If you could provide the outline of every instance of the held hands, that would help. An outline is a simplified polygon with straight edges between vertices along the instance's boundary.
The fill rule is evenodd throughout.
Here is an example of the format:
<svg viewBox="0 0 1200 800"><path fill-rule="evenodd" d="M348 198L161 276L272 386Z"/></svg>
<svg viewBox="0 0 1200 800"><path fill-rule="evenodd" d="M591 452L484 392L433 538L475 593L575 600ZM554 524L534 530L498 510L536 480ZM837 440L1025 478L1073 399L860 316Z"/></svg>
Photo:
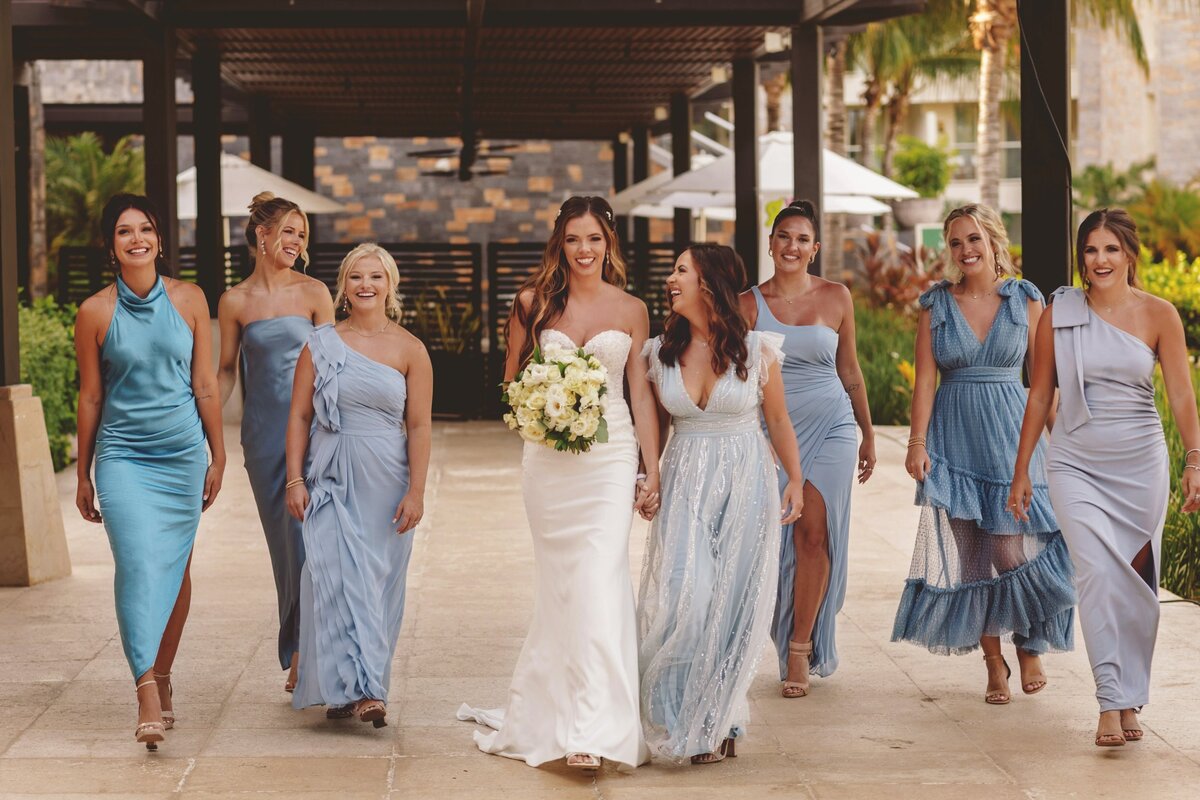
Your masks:
<svg viewBox="0 0 1200 800"><path fill-rule="evenodd" d="M1183 495L1183 503L1181 509L1184 513L1193 513L1200 509L1200 470L1185 467L1181 480L1181 491Z"/></svg>
<svg viewBox="0 0 1200 800"><path fill-rule="evenodd" d="M288 488L286 494L286 503L288 511L294 518L300 521L304 520L305 512L309 502L309 494L305 484L302 482Z"/></svg>
<svg viewBox="0 0 1200 800"><path fill-rule="evenodd" d="M858 480L859 484L863 484L871 477L877 461L876 456L874 439L873 435L864 436L858 452Z"/></svg>
<svg viewBox="0 0 1200 800"><path fill-rule="evenodd" d="M392 523L400 526L396 529L397 534L403 534L415 528L423 516L423 496L410 493L406 494L397 507Z"/></svg>
<svg viewBox="0 0 1200 800"><path fill-rule="evenodd" d="M782 504L781 513L781 524L786 525L794 523L801 517L804 503L803 492L803 481L789 481L781 497Z"/></svg>
<svg viewBox="0 0 1200 800"><path fill-rule="evenodd" d="M931 468L931 461L924 444L914 444L908 448L905 463L905 467L909 475L918 481L924 481Z"/></svg>
<svg viewBox="0 0 1200 800"><path fill-rule="evenodd" d="M222 485L224 464L211 463L207 470L204 483L203 502L202 511L206 511L214 502L221 489Z"/></svg>
<svg viewBox="0 0 1200 800"><path fill-rule="evenodd" d="M661 504L660 487L660 477L657 473L638 480L636 486L634 509L642 518L648 521L653 519Z"/></svg>
<svg viewBox="0 0 1200 800"><path fill-rule="evenodd" d="M1007 504L1009 511L1017 521L1029 521L1028 513L1032 500L1032 485L1027 472L1018 472L1013 478Z"/></svg>
<svg viewBox="0 0 1200 800"><path fill-rule="evenodd" d="M77 483L76 505L85 520L95 523L100 523L102 518L95 504L95 496L93 484L89 478L80 478Z"/></svg>

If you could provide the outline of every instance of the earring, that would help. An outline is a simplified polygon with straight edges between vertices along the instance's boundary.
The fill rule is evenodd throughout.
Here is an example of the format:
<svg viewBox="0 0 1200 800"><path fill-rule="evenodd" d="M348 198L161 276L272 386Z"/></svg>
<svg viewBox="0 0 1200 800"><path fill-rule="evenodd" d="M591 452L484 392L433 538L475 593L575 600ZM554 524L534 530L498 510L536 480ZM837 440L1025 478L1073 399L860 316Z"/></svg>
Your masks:
<svg viewBox="0 0 1200 800"><path fill-rule="evenodd" d="M349 313L350 305L348 297L343 298L342 309L343 313Z"/></svg>
<svg viewBox="0 0 1200 800"><path fill-rule="evenodd" d="M110 251L108 261L110 267L115 267L117 264L115 253L116 252Z"/></svg>
<svg viewBox="0 0 1200 800"><path fill-rule="evenodd" d="M161 247L158 253L158 257L160 260L164 259L164 253Z"/></svg>
<svg viewBox="0 0 1200 800"><path fill-rule="evenodd" d="M768 252L768 256L773 257L773 251L769 250Z"/></svg>
<svg viewBox="0 0 1200 800"><path fill-rule="evenodd" d="M810 259L808 263L810 265L814 263L815 261L815 253Z"/></svg>
<svg viewBox="0 0 1200 800"><path fill-rule="evenodd" d="M265 255L266 253L265 242L260 240L260 249L262 254Z"/></svg>

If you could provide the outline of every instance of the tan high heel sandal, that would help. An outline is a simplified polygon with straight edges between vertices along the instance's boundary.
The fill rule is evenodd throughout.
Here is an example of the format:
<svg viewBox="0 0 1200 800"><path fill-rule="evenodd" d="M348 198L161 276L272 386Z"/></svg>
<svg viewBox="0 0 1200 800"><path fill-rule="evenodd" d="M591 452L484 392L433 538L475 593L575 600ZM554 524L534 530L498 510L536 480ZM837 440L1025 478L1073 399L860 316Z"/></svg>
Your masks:
<svg viewBox="0 0 1200 800"><path fill-rule="evenodd" d="M1009 691L1007 682L1011 675L1011 669L1002 655L989 656L985 655L982 659L987 663L993 662L998 660L1005 666L1006 672L1005 682L1003 687L994 688L989 678L988 686L985 695L985 703L995 705L1003 705L1011 703L1011 695Z"/></svg>
<svg viewBox="0 0 1200 800"><path fill-rule="evenodd" d="M782 697L787 698L797 698L806 696L810 689L809 673L810 669L810 657L812 653L812 645L811 641L804 643L789 641L788 650L788 671L789 677L798 671L805 677L801 682L785 680L782 687ZM793 658L799 659L802 666L798 669L793 666Z"/></svg>
<svg viewBox="0 0 1200 800"><path fill-rule="evenodd" d="M568 767L579 769L586 773L593 773L600 769L602 762L601 758L589 753L573 752L565 754L565 762Z"/></svg>
<svg viewBox="0 0 1200 800"><path fill-rule="evenodd" d="M690 758L692 764L712 764L721 762L727 757L736 758L735 739L731 738L725 738L716 752L701 754L693 756Z"/></svg>
<svg viewBox="0 0 1200 800"><path fill-rule="evenodd" d="M172 730L176 719L173 708L169 709L162 709L161 714L164 730ZM168 697L172 699L172 707L173 705L173 685L170 680L172 673L161 674L154 671L152 673L156 684L163 679L167 680L168 693Z"/></svg>
<svg viewBox="0 0 1200 800"><path fill-rule="evenodd" d="M138 724L135 730L135 740L139 743L144 743L148 751L158 751L157 743L165 740L165 727L163 721L152 721ZM135 693L145 686L153 685L157 688L156 682L153 678L136 685Z"/></svg>
<svg viewBox="0 0 1200 800"><path fill-rule="evenodd" d="M383 702L375 699L367 698L358 701L355 712L361 722L371 722L375 728L381 728L387 726L386 717L386 707Z"/></svg>

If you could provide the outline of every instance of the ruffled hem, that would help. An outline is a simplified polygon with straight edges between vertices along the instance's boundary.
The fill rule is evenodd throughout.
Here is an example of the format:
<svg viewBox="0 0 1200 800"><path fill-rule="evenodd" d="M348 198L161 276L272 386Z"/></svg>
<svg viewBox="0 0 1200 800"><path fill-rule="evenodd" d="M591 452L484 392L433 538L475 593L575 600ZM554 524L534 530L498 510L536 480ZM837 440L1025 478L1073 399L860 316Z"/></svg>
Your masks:
<svg viewBox="0 0 1200 800"><path fill-rule="evenodd" d="M957 519L972 520L984 531L1003 535L1020 534L1048 534L1057 532L1059 528L1050 499L1048 486L1044 484L1034 485L1031 506L1028 512L1029 521L1019 521L1013 518L1007 506L1011 485L1011 480L995 480L953 468L941 458L930 454L931 467L924 481L917 484L915 504L921 506L926 505L944 509L949 516Z"/></svg>
<svg viewBox="0 0 1200 800"><path fill-rule="evenodd" d="M990 580L961 585L948 589L931 586L919 578L910 578L906 583L897 613L891 640L910 642L924 646L934 654L959 655L978 649L980 636L1009 636L1016 645L1027 651L1040 654L1049 651L1065 652L1073 649L1074 609L1076 598L1073 582L1073 566L1062 535L1057 533L1039 556L1019 567ZM983 620L982 626L970 624L976 620Z"/></svg>

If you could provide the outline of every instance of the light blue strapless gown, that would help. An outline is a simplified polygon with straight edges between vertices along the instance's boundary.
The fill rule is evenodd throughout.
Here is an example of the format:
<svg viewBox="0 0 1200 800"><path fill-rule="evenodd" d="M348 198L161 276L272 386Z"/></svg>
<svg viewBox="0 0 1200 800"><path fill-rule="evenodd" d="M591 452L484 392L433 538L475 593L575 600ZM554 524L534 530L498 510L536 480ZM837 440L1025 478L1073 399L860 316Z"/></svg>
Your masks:
<svg viewBox="0 0 1200 800"><path fill-rule="evenodd" d="M648 341L643 353L661 402L672 417L674 430L662 459L662 505L652 524L641 578L637 611L641 684L641 718L647 744L658 757L678 762L698 754L717 751L723 738L739 736L749 717L747 693L770 635L778 575L780 496L776 486L774 459L759 422L762 384L769 366L783 358L778 334L750 332L748 336L748 380L738 379L732 367L717 382L703 411L688 397L678 365L666 366L659 359L660 337Z"/></svg>
<svg viewBox="0 0 1200 800"><path fill-rule="evenodd" d="M851 490L857 456L856 425L850 401L836 371L837 332L825 325L791 326L776 320L757 286L751 288L757 304L756 330L777 332L784 336L782 374L788 411L798 442L804 479L815 487L825 502L830 572L828 585L813 628L810 671L823 677L831 675L839 665L835 637L836 616L843 606L846 591ZM782 528L778 599L772 629L778 654L781 680L787 679L788 642L793 636L795 584L797 557L791 524ZM786 485L786 475L779 470L780 490Z"/></svg>
<svg viewBox="0 0 1200 800"><path fill-rule="evenodd" d="M138 297L118 276L116 308L100 349L104 399L96 446L95 481L98 501L114 558L116 611L124 651L134 679L151 669L158 653L163 633L178 596L199 523L207 461L205 438L191 383L193 334L170 301L160 277L145 299Z"/></svg>
<svg viewBox="0 0 1200 800"><path fill-rule="evenodd" d="M244 327L242 342L242 372L245 396L241 428L241 440L247 470L271 559L277 593L280 628L278 639L278 652L281 668L289 668L292 654L299 650L299 617L298 613L300 574L305 554L300 523L287 512L285 487L286 471L285 439L296 361L302 348L314 329L307 317L289 315L253 321Z"/></svg>
<svg viewBox="0 0 1200 800"><path fill-rule="evenodd" d="M404 375L347 347L331 324L316 328L308 343L315 371L314 394L315 425L310 442L311 465L306 479L311 498L302 528L307 557L301 572L300 617L300 669L292 706L345 705L367 697L387 702L392 658L403 617L407 573L414 533L397 534L392 518L409 485L408 445L404 421L407 386Z"/></svg>

